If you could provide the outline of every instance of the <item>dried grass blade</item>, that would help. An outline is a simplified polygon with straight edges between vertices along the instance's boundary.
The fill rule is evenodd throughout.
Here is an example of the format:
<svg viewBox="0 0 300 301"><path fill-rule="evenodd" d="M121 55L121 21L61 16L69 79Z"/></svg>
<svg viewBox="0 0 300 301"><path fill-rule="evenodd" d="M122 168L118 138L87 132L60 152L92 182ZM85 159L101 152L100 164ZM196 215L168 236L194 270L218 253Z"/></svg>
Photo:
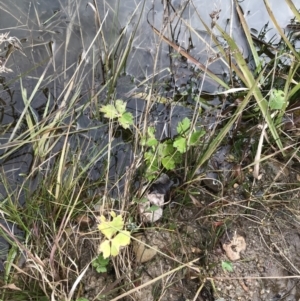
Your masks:
<svg viewBox="0 0 300 301"><path fill-rule="evenodd" d="M154 27L150 24L150 25L155 33L164 41L176 51L186 58L200 69L210 77L210 82L216 85L216 83L227 89L229 89L228 85L226 84L204 65L193 57L187 52L182 48L178 46L173 42L171 41L166 37L159 31Z"/></svg>
<svg viewBox="0 0 300 301"><path fill-rule="evenodd" d="M161 275L147 282L124 293L110 300L112 301L116 301L130 295L131 294L142 289L143 288L148 286L154 283L159 280L163 279L163 278L176 272L186 267L189 268L192 264L193 263L199 260L198 258L196 259L191 261L185 264L183 264Z"/></svg>
<svg viewBox="0 0 300 301"><path fill-rule="evenodd" d="M285 0L289 6L293 13L296 18L297 18L298 22L300 22L300 15L298 10L295 6L293 2L290 0Z"/></svg>
<svg viewBox="0 0 300 301"><path fill-rule="evenodd" d="M244 82L245 80L243 73L240 70L231 60L229 55L227 54L225 48L224 50L224 46L220 45L220 43L212 31L206 24L201 17L202 16L198 16L206 30L210 35L214 42L217 46L219 51L226 60L227 65L229 69L232 68L238 77L239 78ZM195 33L199 38L199 35L196 31Z"/></svg>

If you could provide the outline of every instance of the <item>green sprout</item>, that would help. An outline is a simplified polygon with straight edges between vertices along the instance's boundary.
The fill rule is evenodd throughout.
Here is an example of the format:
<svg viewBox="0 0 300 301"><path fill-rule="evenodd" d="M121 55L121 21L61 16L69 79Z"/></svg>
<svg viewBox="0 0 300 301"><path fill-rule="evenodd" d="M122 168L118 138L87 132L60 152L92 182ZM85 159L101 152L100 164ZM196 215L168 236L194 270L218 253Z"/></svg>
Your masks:
<svg viewBox="0 0 300 301"><path fill-rule="evenodd" d="M109 258L104 258L102 252L101 254L100 254L93 260L92 265L96 270L99 273L103 273L107 272L107 266L109 262Z"/></svg>

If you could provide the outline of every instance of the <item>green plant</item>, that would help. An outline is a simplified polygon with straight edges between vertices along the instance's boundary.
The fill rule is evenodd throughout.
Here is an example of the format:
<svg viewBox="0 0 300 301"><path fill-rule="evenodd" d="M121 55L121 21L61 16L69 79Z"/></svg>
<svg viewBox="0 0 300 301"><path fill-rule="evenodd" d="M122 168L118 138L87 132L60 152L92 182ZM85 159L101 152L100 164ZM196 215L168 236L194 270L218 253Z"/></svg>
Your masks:
<svg viewBox="0 0 300 301"><path fill-rule="evenodd" d="M102 253L97 256L92 263L92 265L96 270L99 273L103 273L107 272L107 266L109 262L109 258L104 258Z"/></svg>
<svg viewBox="0 0 300 301"><path fill-rule="evenodd" d="M124 101L117 99L119 100L116 100L114 105L110 104L103 106L100 108L100 112L104 113L104 117L108 118L109 119L117 119L118 123L125 129L129 128L133 123L133 117L131 113L130 112L126 112L126 104Z"/></svg>
<svg viewBox="0 0 300 301"><path fill-rule="evenodd" d="M102 242L99 247L99 251L102 252L104 260L111 255L116 256L120 253L120 248L126 246L130 244L130 232L122 229L124 228L124 223L123 219L121 215L116 216L116 214L112 211L110 214L112 218L111 222L102 215L100 218L100 222L98 228L107 239Z"/></svg>
<svg viewBox="0 0 300 301"><path fill-rule="evenodd" d="M229 261L222 261L221 264L221 266L224 272L233 272L233 266L231 262Z"/></svg>
<svg viewBox="0 0 300 301"><path fill-rule="evenodd" d="M181 155L185 153L189 150L191 146L196 146L199 140L205 133L204 129L196 130L192 129L191 122L189 118L185 117L182 121L178 123L177 128L177 135L173 138L168 139L162 142L158 141L155 137L155 130L152 126L147 129L147 137L143 137L141 140L141 145L148 148L144 155L145 160L147 165L146 179L153 179L155 176L155 172L158 172L162 167L168 170L175 169L176 164L180 163L182 159Z"/></svg>
<svg viewBox="0 0 300 301"><path fill-rule="evenodd" d="M282 110L286 105L286 100L284 91L275 89L272 89L270 92L269 105L272 110Z"/></svg>

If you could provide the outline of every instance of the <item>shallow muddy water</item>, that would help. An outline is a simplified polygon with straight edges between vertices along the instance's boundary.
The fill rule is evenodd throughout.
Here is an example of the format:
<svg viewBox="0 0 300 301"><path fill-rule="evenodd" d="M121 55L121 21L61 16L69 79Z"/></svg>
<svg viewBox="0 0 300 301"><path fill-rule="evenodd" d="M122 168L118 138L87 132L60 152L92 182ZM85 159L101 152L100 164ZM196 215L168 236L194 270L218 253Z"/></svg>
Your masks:
<svg viewBox="0 0 300 301"><path fill-rule="evenodd" d="M104 81L103 66L103 52L111 49L115 53L112 57L115 64L122 50L132 37L132 44L128 56L125 71L128 76L134 79L134 84L128 80L117 86L117 91L123 99L123 93L135 88L142 82L173 82L173 87L179 90L186 88L186 83L190 80L191 74L188 70L189 65L178 61L172 63L168 46L153 30L152 26L160 31L171 40L173 39L179 46L190 50L191 55L204 64L218 53L209 51L207 45L213 44L200 19L209 26L212 21L211 13L218 12L217 21L237 42L245 57L249 55L248 46L231 0L210 2L206 0L184 1L172 1L169 7L159 1L146 2L126 1L83 1L61 0L45 1L14 0L0 2L0 33L7 32L21 40L22 52L16 50L8 60L6 66L11 69L11 73L2 74L1 106L5 109L1 110L1 127L7 127L13 125L24 109L24 103L20 90L20 81L18 76L22 75L22 83L29 95L46 68L44 79L30 105L39 116L50 92L51 96L50 105L59 104L66 90L66 85L78 67L77 78L81 78L82 93L99 90ZM246 18L254 32L259 32L270 20L262 0L240 2ZM18 180L17 174L26 174L30 167L32 159L30 154L21 158L18 153L17 165L10 160L8 168L2 161L5 172L12 171L12 176ZM292 15L284 1L272 6L277 20L283 28L290 22ZM209 64L209 69L220 76L227 73L227 67L221 59L217 59ZM218 90L218 86L206 81L203 86L199 77L197 84L201 89L212 93ZM6 130L1 139L2 146L9 139L11 132ZM270 24L266 35L268 39L277 34ZM7 46L4 42L1 46L1 56L7 54ZM102 43L98 40L93 44L94 38L103 35ZM99 10L100 18L96 18L95 9ZM7 149L2 147L0 155ZM30 147L23 152L30 152ZM50 58L53 58L47 68ZM102 27L101 34L98 27ZM124 34L120 34L125 27Z"/></svg>

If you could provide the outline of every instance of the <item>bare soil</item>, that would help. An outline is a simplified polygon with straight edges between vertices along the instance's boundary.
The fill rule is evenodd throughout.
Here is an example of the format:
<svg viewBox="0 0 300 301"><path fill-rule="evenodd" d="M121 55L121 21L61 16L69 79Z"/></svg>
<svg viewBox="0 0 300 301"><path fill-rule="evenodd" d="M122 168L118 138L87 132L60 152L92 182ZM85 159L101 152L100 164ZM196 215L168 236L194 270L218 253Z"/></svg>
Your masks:
<svg viewBox="0 0 300 301"><path fill-rule="evenodd" d="M122 254L113 259L106 273L98 273L90 266L82 280L79 295L90 300L98 300L173 301L196 300L209 301L240 300L263 301L267 300L274 301L285 300L296 301L300 300L300 203L298 190L284 192L283 183L297 183L297 170L290 168L280 180L275 182L268 162L262 171L264 175L263 180L254 185L258 196L263 189L275 183L277 194L271 189L266 197L247 197L244 185L235 185L235 189L230 189L221 196L210 192L204 186L199 186L197 195L193 194L189 203L183 203L179 197L174 197L173 202L164 208L163 219L140 231L139 239L152 248L158 250L153 258L143 263L139 262L134 254L132 245L122 250ZM81 248L77 250L79 266L83 267L96 255L99 238L93 239L83 235L78 241ZM238 247L234 239L241 236L246 244L245 249L238 254ZM240 259L232 258L224 251L224 244L229 244L232 251ZM183 264L196 260L187 267ZM177 271L171 271L181 266ZM279 171L272 167L277 174Z"/></svg>

